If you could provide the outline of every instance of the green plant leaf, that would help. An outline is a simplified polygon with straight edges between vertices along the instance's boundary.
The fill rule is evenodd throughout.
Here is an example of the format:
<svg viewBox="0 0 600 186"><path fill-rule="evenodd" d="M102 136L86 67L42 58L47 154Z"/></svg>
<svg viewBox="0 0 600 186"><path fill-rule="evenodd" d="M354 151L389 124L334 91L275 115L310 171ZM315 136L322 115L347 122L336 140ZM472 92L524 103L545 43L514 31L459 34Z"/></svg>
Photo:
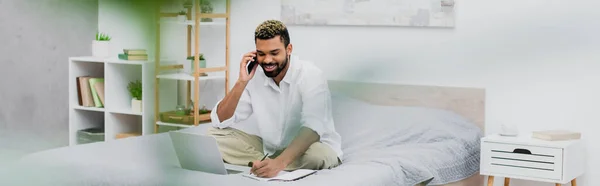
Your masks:
<svg viewBox="0 0 600 186"><path fill-rule="evenodd" d="M140 80L135 80L137 81L133 81L128 84L128 88L127 86L129 92L132 97L138 100L142 100L142 84Z"/></svg>
<svg viewBox="0 0 600 186"><path fill-rule="evenodd" d="M202 53L200 53L199 58L199 60L205 60L205 59ZM194 60L194 56L188 56L187 59L190 60Z"/></svg>
<svg viewBox="0 0 600 186"><path fill-rule="evenodd" d="M96 40L99 41L110 41L111 39L111 37L107 34L97 31L96 36Z"/></svg>

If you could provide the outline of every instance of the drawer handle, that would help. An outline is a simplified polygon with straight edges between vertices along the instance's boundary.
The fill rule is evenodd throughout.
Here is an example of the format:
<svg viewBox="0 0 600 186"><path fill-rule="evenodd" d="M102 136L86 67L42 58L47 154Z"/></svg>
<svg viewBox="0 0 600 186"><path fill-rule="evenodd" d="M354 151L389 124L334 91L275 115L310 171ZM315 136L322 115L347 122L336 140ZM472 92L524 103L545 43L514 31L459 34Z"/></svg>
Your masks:
<svg viewBox="0 0 600 186"><path fill-rule="evenodd" d="M514 153L526 154L530 154L530 155L532 154L531 151L527 150L528 149L524 149L516 148L518 149L514 149L513 152Z"/></svg>

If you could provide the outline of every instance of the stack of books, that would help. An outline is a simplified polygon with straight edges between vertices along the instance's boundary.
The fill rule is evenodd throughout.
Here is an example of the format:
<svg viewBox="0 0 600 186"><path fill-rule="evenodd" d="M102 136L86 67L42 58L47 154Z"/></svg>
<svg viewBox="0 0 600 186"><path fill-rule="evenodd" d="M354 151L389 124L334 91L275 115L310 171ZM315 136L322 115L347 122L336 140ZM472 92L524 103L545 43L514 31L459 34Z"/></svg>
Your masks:
<svg viewBox="0 0 600 186"><path fill-rule="evenodd" d="M76 78L77 89L78 95L78 101L80 106L87 107L94 107L103 108L105 103L104 85L104 78L96 77L85 76L81 76Z"/></svg>
<svg viewBox="0 0 600 186"><path fill-rule="evenodd" d="M148 55L145 49L124 49L123 51L124 53L118 55L119 59L124 60L141 60L143 61L148 60Z"/></svg>
<svg viewBox="0 0 600 186"><path fill-rule="evenodd" d="M554 141L573 140L580 139L581 137L581 133L572 131L564 130L544 130L540 131L534 131L532 135L533 138L550 141Z"/></svg>

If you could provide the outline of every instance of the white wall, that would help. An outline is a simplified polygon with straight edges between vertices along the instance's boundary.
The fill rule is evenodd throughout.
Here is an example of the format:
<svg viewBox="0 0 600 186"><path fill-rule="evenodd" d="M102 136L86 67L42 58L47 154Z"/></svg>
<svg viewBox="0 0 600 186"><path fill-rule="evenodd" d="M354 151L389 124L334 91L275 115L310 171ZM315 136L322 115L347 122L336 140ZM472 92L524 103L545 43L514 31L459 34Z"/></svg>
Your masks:
<svg viewBox="0 0 600 186"><path fill-rule="evenodd" d="M597 129L596 123L600 122L600 118L594 116L600 97L600 72L599 34L600 28L600 12L596 10L600 5L600 1L590 0L515 0L494 1L489 0L466 0L457 2L456 29L413 28L407 27L369 27L329 26L311 27L289 26L295 54L313 61L326 72L330 79L450 86L482 87L487 89L486 116L486 133L497 133L501 124L517 125L522 132L534 130L564 128L583 132L583 138L587 141L600 139L591 132ZM276 19L280 17L279 0L232 0L231 41L231 58L230 87L238 77L240 55L254 49L253 32L258 24L267 19ZM592 178L600 175L599 160L600 150L592 149L593 145L588 145L588 162L587 173L578 180L579 186L588 186L599 183L592 182ZM513 185L523 185L542 186L547 184L516 180L512 180ZM102 1L100 1L99 28L104 28L105 24ZM225 51L216 49L205 53L210 58L216 58ZM498 179L495 185L502 185L502 179ZM205 100L210 104L215 100Z"/></svg>
<svg viewBox="0 0 600 186"><path fill-rule="evenodd" d="M2 0L0 4L0 55L0 88L0 161L0 167L5 167L4 163L11 163L19 157L28 153L64 146L68 143L68 73L68 57L72 55L91 55L91 45L98 23L98 2L94 0L81 1L77 0L58 0L50 1L28 0Z"/></svg>
<svg viewBox="0 0 600 186"><path fill-rule="evenodd" d="M98 0L98 30L108 34L112 37L111 42L111 57L112 55L115 59L119 53L123 53L123 49L140 48L147 49L150 55L154 55L155 37L154 12L153 5L150 1L138 0L129 0L125 1L119 0Z"/></svg>
<svg viewBox="0 0 600 186"><path fill-rule="evenodd" d="M295 54L313 61L326 72L330 79L353 80L433 85L483 87L487 89L486 124L486 133L497 133L501 124L515 124L522 131L561 128L582 131L584 140L600 140L592 131L597 131L600 118L596 116L600 99L600 44L600 22L599 1L591 0L464 0L457 2L456 29L436 29L401 27L367 27L329 26L311 27L289 26ZM253 33L256 26L265 19L276 19L280 17L279 0L232 0L232 62L239 63L240 55L254 48ZM599 185L591 178L600 176L600 169L593 165L600 165L600 151L588 142L588 161L587 174L578 180L580 186ZM548 184L514 180L513 185L543 186ZM236 79L239 72L236 65L232 65L231 79ZM503 179L497 179L496 185L502 185Z"/></svg>

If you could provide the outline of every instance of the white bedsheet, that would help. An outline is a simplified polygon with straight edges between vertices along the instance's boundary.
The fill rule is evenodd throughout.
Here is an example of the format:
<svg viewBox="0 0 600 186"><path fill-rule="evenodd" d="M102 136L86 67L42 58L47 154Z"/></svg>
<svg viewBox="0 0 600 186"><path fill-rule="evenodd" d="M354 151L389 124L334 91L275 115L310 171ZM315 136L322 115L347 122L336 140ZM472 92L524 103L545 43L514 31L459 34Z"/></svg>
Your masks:
<svg viewBox="0 0 600 186"><path fill-rule="evenodd" d="M334 96L334 117L336 121L336 128L342 136L344 154L343 165L331 170L321 170L316 174L295 182L260 182L246 178L240 175L217 175L180 169L173 148L167 134L157 134L106 142L54 149L29 155L9 167L0 170L0 185L243 185L247 186L258 185L344 185L348 186L371 185L396 185L400 186L413 185L432 178L431 184L443 184L464 179L478 171L479 157L479 139L482 133L477 127L452 113L440 110L420 108L375 106L347 98ZM203 133L206 127L195 127L186 130Z"/></svg>

